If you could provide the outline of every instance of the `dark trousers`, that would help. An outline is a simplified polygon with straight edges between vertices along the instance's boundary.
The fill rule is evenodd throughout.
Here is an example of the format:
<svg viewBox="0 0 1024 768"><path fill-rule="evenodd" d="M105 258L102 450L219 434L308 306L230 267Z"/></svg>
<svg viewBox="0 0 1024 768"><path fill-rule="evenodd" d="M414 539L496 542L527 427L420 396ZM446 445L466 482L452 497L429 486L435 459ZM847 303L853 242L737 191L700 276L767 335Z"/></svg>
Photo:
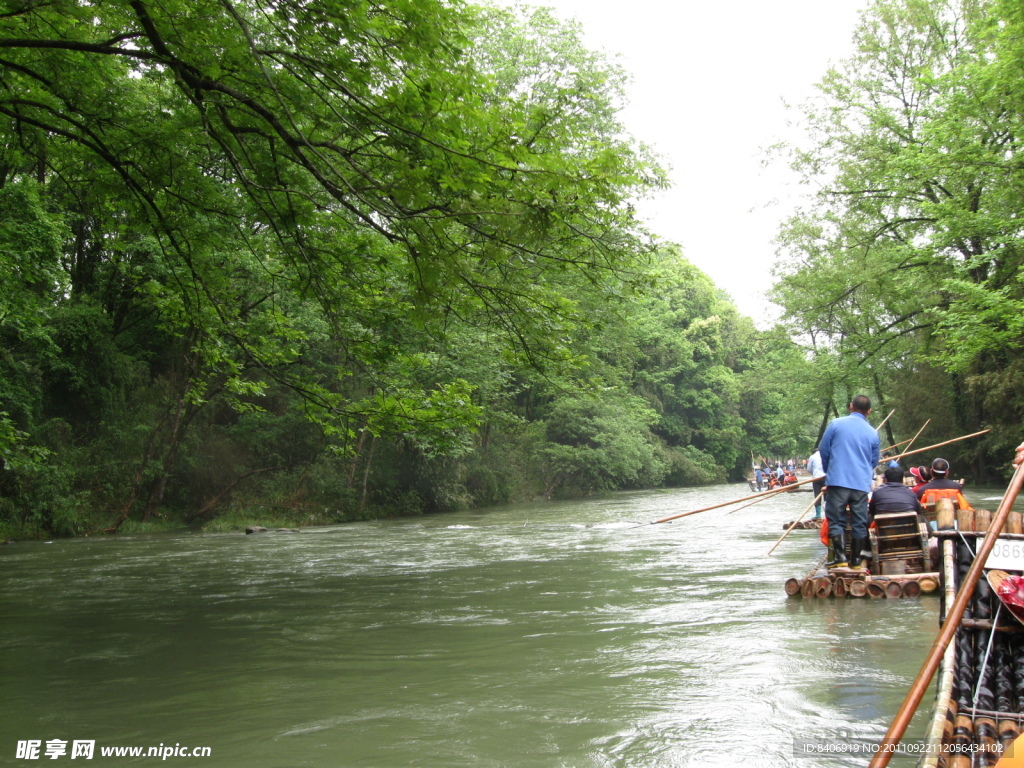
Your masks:
<svg viewBox="0 0 1024 768"><path fill-rule="evenodd" d="M868 492L836 486L828 486L825 497L825 514L828 524L830 537L839 535L845 532L847 524L847 505L849 505L850 520L853 538L867 538L869 521L868 510Z"/></svg>

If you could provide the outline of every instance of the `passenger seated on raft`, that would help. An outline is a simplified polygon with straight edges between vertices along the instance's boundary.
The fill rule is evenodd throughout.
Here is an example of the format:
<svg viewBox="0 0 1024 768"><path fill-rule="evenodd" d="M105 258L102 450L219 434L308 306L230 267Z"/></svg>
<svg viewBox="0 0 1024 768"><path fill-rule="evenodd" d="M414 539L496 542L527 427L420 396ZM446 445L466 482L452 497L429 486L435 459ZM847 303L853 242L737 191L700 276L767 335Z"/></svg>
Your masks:
<svg viewBox="0 0 1024 768"><path fill-rule="evenodd" d="M904 472L900 466L886 468L883 476L884 482L873 491L869 504L869 513L872 519L875 515L896 512L921 511L922 506L914 491L903 483Z"/></svg>
<svg viewBox="0 0 1024 768"><path fill-rule="evenodd" d="M931 471L933 480L913 490L924 506L934 505L937 500L947 498L952 500L958 509L969 510L973 509L962 493L962 485L947 478L951 466L948 461L938 457L932 462Z"/></svg>
<svg viewBox="0 0 1024 768"><path fill-rule="evenodd" d="M921 488L932 480L931 470L930 467L922 466L910 468L910 473L916 481L911 488L916 493Z"/></svg>

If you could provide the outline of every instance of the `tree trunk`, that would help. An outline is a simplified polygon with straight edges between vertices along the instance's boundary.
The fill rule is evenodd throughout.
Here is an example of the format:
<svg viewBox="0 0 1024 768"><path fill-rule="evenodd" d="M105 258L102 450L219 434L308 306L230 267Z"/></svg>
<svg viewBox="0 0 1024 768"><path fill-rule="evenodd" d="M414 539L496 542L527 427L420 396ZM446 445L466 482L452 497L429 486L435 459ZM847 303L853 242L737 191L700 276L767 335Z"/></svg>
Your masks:
<svg viewBox="0 0 1024 768"><path fill-rule="evenodd" d="M208 518L210 512L218 506L224 497L228 494L243 480L252 475L279 469L279 467L267 467L248 471L240 475L233 480L211 499L204 503L202 507L195 513L188 518L189 524L198 520L204 520Z"/></svg>
<svg viewBox="0 0 1024 768"><path fill-rule="evenodd" d="M292 507L297 510L300 504L303 490L303 486L313 465L321 455L326 440L322 437L318 445L317 450L304 467L302 474L296 484L293 494ZM349 484L351 487L351 477Z"/></svg>
<svg viewBox="0 0 1024 768"><path fill-rule="evenodd" d="M564 478L564 473L560 470L558 470L546 486L543 494L546 498L550 498L552 492Z"/></svg>
<svg viewBox="0 0 1024 768"><path fill-rule="evenodd" d="M881 413L888 414L890 410L882 393L882 387L877 372L873 372L872 376ZM896 440L893 431L891 418L885 424L886 435L888 440L886 444L891 446L896 444Z"/></svg>
<svg viewBox="0 0 1024 768"><path fill-rule="evenodd" d="M821 440L829 422L830 412L834 410L834 405L832 400L830 397L825 406L823 416L818 432L817 437L815 442L815 446L820 445Z"/></svg>
<svg viewBox="0 0 1024 768"><path fill-rule="evenodd" d="M349 467L347 486L350 489L354 487L357 470L359 461L366 438L369 430L363 429L356 444L353 457Z"/></svg>
<svg viewBox="0 0 1024 768"><path fill-rule="evenodd" d="M161 451L158 447L158 437L170 423L170 431L162 449L159 474L150 487L143 512L143 522L147 522L160 507L166 492L168 478L188 428L205 403L224 388L225 380L216 381L204 392L199 405L188 406L187 399L191 383L196 373L196 366L188 353L190 341L185 339L185 349L175 363L170 379L170 390L175 403L152 433L141 464L132 483L128 498L122 507L118 521L105 531L109 533L116 532L130 515L146 470Z"/></svg>
<svg viewBox="0 0 1024 768"><path fill-rule="evenodd" d="M371 467L376 440L375 436L371 436L371 439L363 476L362 487L362 491L359 508L360 512L365 510L368 491L368 479Z"/></svg>
<svg viewBox="0 0 1024 768"><path fill-rule="evenodd" d="M138 494L142 479L150 462L155 455L158 435L162 432L169 420L166 414L159 424L152 430L140 464L132 480L127 497L119 512L118 519L113 526L104 530L105 533L115 533L129 516Z"/></svg>
<svg viewBox="0 0 1024 768"><path fill-rule="evenodd" d="M167 477L178 449L181 428L185 410L185 400L183 395L177 398L174 415L164 457L161 463L160 473L151 486L143 512L142 522L149 522L155 510L159 509L166 490Z"/></svg>

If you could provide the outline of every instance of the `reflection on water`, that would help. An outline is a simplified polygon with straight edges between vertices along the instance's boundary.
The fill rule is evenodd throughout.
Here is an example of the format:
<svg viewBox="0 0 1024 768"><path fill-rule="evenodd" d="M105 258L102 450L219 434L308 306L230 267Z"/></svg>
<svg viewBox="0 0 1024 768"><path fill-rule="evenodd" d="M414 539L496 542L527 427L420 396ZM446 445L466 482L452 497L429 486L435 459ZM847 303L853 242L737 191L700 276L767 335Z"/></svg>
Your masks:
<svg viewBox="0 0 1024 768"><path fill-rule="evenodd" d="M94 739L99 745L209 745L214 766L276 767L521 766L581 768L604 766L802 766L866 765L866 760L794 755L794 740L836 735L881 737L920 665L937 629L938 600L787 600L783 580L804 574L823 552L815 531L796 531L768 558L765 553L812 497L803 493L785 494L732 514L720 509L658 526L637 524L747 494L743 485L631 494L580 502L521 505L452 515L358 524L295 534L147 536L19 544L1 549L0 636L0 763L14 763L17 740ZM915 740L923 729L923 715L911 727Z"/></svg>

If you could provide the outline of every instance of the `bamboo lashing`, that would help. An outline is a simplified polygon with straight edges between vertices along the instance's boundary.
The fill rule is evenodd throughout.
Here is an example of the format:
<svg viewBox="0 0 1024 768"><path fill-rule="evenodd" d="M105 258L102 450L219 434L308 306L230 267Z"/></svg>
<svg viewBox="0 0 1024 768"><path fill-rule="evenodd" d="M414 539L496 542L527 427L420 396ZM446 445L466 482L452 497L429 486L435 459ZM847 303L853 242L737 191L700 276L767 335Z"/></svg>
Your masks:
<svg viewBox="0 0 1024 768"><path fill-rule="evenodd" d="M972 564L957 593L956 598L924 663L871 762L868 768L886 768L895 749L905 732L915 712L926 692L938 666L941 658L956 631L989 555L996 542L998 535L1002 530L1011 508L1024 483L1024 461L1016 469L990 527L989 535L984 537Z"/></svg>
<svg viewBox="0 0 1024 768"><path fill-rule="evenodd" d="M812 501L796 520L794 521L784 533L775 543L766 554L770 555L777 547L789 534L796 526L799 521L810 511L810 509L820 502L824 494L824 490L822 490Z"/></svg>
<svg viewBox="0 0 1024 768"><path fill-rule="evenodd" d="M912 455L941 447L960 441L985 434L991 431L991 429L987 429L978 432L966 435L923 448L905 452L896 456L880 460L879 464L894 460L898 460L906 456Z"/></svg>
<svg viewBox="0 0 1024 768"><path fill-rule="evenodd" d="M667 522L673 520L695 514L704 512L761 497L785 492L802 485L818 480L823 480L824 476L820 477L810 478L777 488L706 507L701 509L693 510L635 526L633 527L639 527Z"/></svg>

